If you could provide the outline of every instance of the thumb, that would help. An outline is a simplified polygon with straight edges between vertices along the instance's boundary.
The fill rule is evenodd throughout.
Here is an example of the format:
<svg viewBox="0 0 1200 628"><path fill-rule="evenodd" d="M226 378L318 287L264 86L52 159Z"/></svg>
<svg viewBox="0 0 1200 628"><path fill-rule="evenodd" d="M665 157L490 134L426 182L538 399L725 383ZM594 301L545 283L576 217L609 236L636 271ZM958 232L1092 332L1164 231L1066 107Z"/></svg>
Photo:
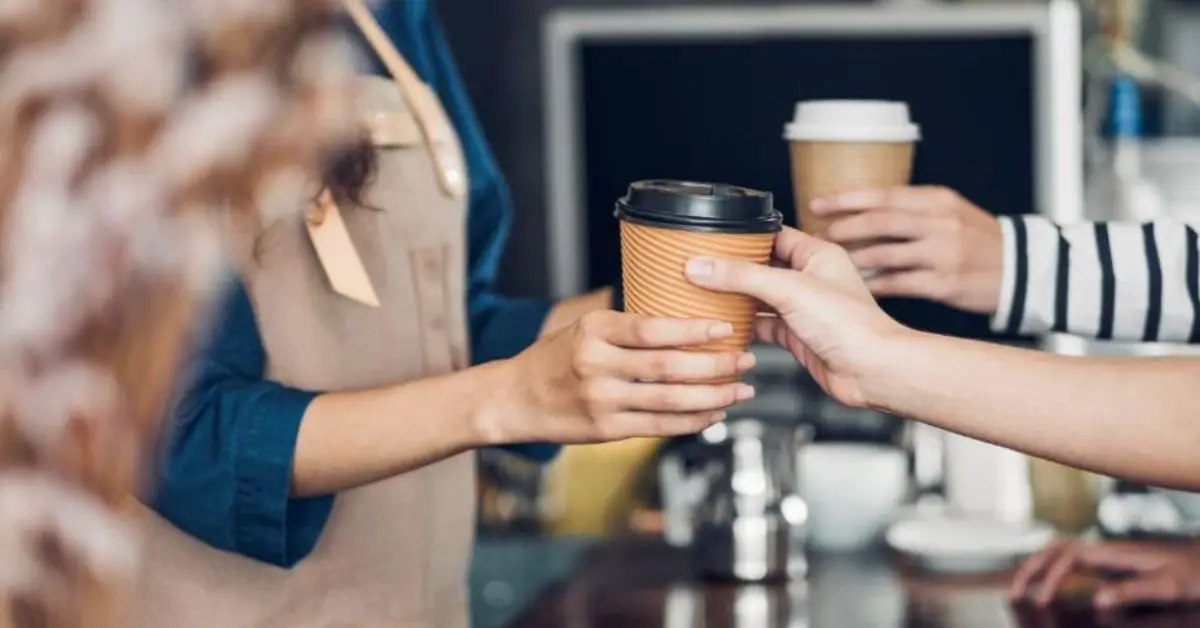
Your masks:
<svg viewBox="0 0 1200 628"><path fill-rule="evenodd" d="M714 291L744 294L758 299L783 316L787 316L795 311L802 278L799 271L740 261L698 257L689 261L685 269L688 279L697 286Z"/></svg>

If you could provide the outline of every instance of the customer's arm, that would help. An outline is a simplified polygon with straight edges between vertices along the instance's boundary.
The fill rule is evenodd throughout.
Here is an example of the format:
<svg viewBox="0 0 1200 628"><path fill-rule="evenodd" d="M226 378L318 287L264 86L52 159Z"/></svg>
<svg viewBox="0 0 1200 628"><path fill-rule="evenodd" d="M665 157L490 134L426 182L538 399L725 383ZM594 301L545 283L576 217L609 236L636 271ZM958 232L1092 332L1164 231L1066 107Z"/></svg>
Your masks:
<svg viewBox="0 0 1200 628"><path fill-rule="evenodd" d="M865 403L889 412L921 420L938 427L1056 461L1112 476L1134 478L1155 485L1200 489L1200 459L1194 454L1200 447L1200 398L1196 388L1200 378L1200 358L1110 359L1070 357L906 331L882 337L876 347L878 354L861 374Z"/></svg>
<svg viewBox="0 0 1200 628"><path fill-rule="evenodd" d="M752 294L776 310L778 317L762 319L760 333L787 346L831 395L848 404L875 407L956 432L1078 467L1158 485L1200 489L1200 396L1195 393L1200 374L1199 358L1105 359L1066 357L920 333L901 327L878 308L843 249L789 230L779 236L776 253L780 264L791 268L772 268L737 262L698 260L689 269L693 281L706 288Z"/></svg>
<svg viewBox="0 0 1200 628"><path fill-rule="evenodd" d="M815 202L814 211L836 217L825 234L833 241L856 248L851 255L860 269L884 271L867 282L876 295L922 297L991 316L994 331L1012 334L1070 333L1107 340L1181 342L1200 343L1200 253L1195 228L1175 220L1162 220L1146 224L1115 222L1083 222L1059 225L1042 216L994 217L950 189L934 187L913 187L848 193ZM866 247L853 246L869 239L877 243Z"/></svg>

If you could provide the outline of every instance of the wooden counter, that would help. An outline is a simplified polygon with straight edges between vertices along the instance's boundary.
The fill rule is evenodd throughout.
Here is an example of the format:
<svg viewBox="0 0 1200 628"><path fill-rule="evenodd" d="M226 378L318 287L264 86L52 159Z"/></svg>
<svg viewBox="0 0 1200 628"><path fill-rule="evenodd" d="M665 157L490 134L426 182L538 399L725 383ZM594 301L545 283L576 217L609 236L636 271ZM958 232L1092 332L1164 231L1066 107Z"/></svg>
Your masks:
<svg viewBox="0 0 1200 628"><path fill-rule="evenodd" d="M1098 617L1081 605L1068 605L1051 613L1011 609L1004 598L1007 576L979 580L935 578L898 568L890 558L882 554L844 557L813 557L807 583L742 586L696 580L687 553L668 547L660 541L639 539L599 543L570 578L543 593L510 624L514 628L750 628L1200 628L1200 611Z"/></svg>

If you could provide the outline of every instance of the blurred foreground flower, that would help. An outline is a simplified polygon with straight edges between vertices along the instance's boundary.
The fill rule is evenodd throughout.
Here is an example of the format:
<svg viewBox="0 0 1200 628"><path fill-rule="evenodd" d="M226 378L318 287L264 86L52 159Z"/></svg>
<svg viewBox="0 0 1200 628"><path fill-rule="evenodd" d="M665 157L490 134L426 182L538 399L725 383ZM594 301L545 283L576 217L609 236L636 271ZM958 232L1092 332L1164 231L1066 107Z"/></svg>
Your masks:
<svg viewBox="0 0 1200 628"><path fill-rule="evenodd" d="M126 583L136 572L137 526L133 497L151 475L150 456L187 335L224 277L223 246L229 237L249 237L265 219L256 207L301 207L306 183L324 160L357 139L347 86L355 68L348 44L339 38L337 0L1 0L0 13L0 628L122 626Z"/></svg>

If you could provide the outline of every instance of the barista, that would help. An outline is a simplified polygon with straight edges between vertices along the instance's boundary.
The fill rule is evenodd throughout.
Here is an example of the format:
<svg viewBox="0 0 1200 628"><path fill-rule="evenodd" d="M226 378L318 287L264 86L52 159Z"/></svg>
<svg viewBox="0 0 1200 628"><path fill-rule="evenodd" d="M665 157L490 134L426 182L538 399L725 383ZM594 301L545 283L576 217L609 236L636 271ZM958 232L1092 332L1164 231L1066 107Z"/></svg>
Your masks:
<svg viewBox="0 0 1200 628"><path fill-rule="evenodd" d="M556 304L506 299L492 289L511 211L506 190L471 109L432 9L424 0L389 3L374 17L363 2L347 0L356 24L392 77L364 79L357 100L371 142L329 165L323 181L328 194L309 209L248 233L237 260L239 280L175 410L141 578L136 625L145 627L274 626L327 628L336 625L467 626L466 579L475 522L474 447L508 445L540 460L553 456L555 445L694 433L723 418L723 409L751 394L742 384L699 384L738 375L753 364L749 355L694 353L666 348L704 343L733 333L728 325L713 322L646 319L610 311L608 291Z"/></svg>

